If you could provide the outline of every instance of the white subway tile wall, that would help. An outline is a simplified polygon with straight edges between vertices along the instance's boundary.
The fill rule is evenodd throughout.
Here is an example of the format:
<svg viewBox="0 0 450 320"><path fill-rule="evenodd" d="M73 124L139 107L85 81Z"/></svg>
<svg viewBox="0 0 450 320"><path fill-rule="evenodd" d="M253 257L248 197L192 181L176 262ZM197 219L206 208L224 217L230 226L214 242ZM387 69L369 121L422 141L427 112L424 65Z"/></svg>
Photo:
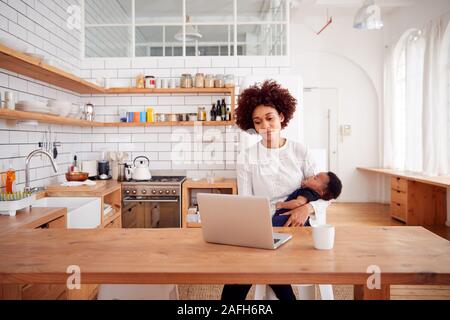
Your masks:
<svg viewBox="0 0 450 320"><path fill-rule="evenodd" d="M0 0L0 37L12 38L26 45L29 53L38 53L53 61L55 65L67 71L79 74L81 46L81 31L77 29L69 29L67 23L69 16L66 9L72 5L80 5L80 0L30 0L26 1L18 0ZM60 170L58 175L54 174L49 163L45 158L37 157L31 161L31 186L41 186L62 180L64 172L69 164L73 153L82 149L92 151L91 140L87 145L79 144L81 128L55 125L45 125L33 126L17 125L12 121L0 120L0 173L11 167L18 170L16 184L19 191L24 185L25 158L31 150L38 149L38 142L44 142L45 132L51 130L55 139L63 144L59 149L59 154L57 161ZM45 102L50 99L64 99L75 103L80 101L80 95L69 92L43 82L38 81L4 70L0 68L0 95L3 100L5 91L14 91L17 100L35 100ZM105 141L104 134L101 141Z"/></svg>
<svg viewBox="0 0 450 320"><path fill-rule="evenodd" d="M76 127L40 124L36 127L23 126L10 121L0 120L0 173L12 166L18 171L17 188L23 188L26 155L45 139L45 132L51 129L56 140L62 143L57 161L60 168L59 175L54 175L49 163L46 159L38 157L32 161L31 174L32 186L41 186L63 180L63 175L75 154L82 160L97 160L109 151L127 151L129 161L140 155L149 157L151 170L185 170L188 177L206 176L207 172L214 171L217 176L236 177L235 164L241 132L235 127L209 127L200 129L191 127ZM108 78L110 85L133 85L138 74L144 74L166 79L177 78L183 73L234 74L238 92L243 76L257 74L272 75L289 73L289 59L282 57L199 57L112 59L81 59L81 31L75 28L70 30L67 25L68 14L66 10L71 5L80 5L80 0L0 0L0 36L12 36L28 45L30 52L44 54L64 68L87 80L95 83L102 78ZM157 113L183 113L196 112L199 106L205 106L209 115L211 104L224 97L229 105L230 97L220 95L181 94L163 95L79 95L54 86L0 69L0 92L3 97L4 91L15 91L19 100L35 100L62 99L77 103L94 103L97 121L118 122L120 114L126 111L145 111L147 107L153 107Z"/></svg>

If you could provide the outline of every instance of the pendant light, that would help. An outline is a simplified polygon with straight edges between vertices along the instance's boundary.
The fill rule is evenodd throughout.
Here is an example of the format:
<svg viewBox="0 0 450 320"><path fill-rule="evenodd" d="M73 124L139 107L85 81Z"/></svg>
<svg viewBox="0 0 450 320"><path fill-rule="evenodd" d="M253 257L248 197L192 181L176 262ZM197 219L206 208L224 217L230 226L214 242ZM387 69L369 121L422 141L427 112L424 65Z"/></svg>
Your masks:
<svg viewBox="0 0 450 320"><path fill-rule="evenodd" d="M375 5L374 0L366 0L363 5L358 11L355 17L354 24L354 28L359 29L374 30L378 30L383 28L384 24L381 18L380 6Z"/></svg>
<svg viewBox="0 0 450 320"><path fill-rule="evenodd" d="M186 33L185 38L186 42L190 42L201 39L202 37L202 35L191 25L186 25ZM174 38L179 41L183 41L183 30L181 27L181 30L177 32ZM190 18L188 15L186 18L186 22L187 24L190 23Z"/></svg>

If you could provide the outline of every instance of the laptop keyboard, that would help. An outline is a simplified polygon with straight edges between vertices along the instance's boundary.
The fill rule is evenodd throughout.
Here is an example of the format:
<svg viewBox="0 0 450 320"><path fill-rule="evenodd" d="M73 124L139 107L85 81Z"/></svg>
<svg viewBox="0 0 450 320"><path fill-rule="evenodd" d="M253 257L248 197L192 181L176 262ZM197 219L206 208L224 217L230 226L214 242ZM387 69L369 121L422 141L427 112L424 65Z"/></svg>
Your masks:
<svg viewBox="0 0 450 320"><path fill-rule="evenodd" d="M278 239L274 238L273 240L275 245L277 243L282 239Z"/></svg>

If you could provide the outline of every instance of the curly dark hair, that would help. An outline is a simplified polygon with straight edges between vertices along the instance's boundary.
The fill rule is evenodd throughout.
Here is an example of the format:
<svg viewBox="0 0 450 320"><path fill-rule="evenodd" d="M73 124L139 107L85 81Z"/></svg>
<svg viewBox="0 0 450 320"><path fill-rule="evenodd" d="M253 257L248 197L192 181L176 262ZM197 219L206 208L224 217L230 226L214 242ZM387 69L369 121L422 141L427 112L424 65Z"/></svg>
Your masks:
<svg viewBox="0 0 450 320"><path fill-rule="evenodd" d="M253 121L253 113L256 108L261 105L273 107L279 114L283 114L285 119L281 125L283 130L287 126L290 120L291 120L296 109L297 101L290 93L287 89L283 88L275 80L267 80L261 84L259 83L252 86L242 92L239 99L238 108L236 111L236 123L238 127L245 131L251 129L255 129Z"/></svg>

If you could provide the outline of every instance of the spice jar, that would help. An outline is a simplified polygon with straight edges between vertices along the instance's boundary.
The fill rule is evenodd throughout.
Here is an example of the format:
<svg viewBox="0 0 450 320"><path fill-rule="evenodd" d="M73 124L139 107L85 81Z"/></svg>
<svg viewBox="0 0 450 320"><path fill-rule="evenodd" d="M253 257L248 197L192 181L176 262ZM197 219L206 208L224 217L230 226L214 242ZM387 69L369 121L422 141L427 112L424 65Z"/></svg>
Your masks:
<svg viewBox="0 0 450 320"><path fill-rule="evenodd" d="M207 74L205 78L204 84L205 88L214 88L214 76L211 74Z"/></svg>
<svg viewBox="0 0 450 320"><path fill-rule="evenodd" d="M195 77L195 87L198 88L204 88L205 86L205 78L203 73L197 73Z"/></svg>
<svg viewBox="0 0 450 320"><path fill-rule="evenodd" d="M225 83L224 84L224 79L223 75L216 75L215 82L215 88L223 88Z"/></svg>
<svg viewBox="0 0 450 320"><path fill-rule="evenodd" d="M184 74L181 76L180 83L180 87L183 88L192 88L193 84L193 80L191 75L189 74Z"/></svg>
<svg viewBox="0 0 450 320"><path fill-rule="evenodd" d="M152 89L156 87L155 77L153 76L146 76L145 79L145 88L150 89Z"/></svg>
<svg viewBox="0 0 450 320"><path fill-rule="evenodd" d="M205 107L198 107L197 120L200 121L206 121L206 111Z"/></svg>
<svg viewBox="0 0 450 320"><path fill-rule="evenodd" d="M145 86L145 79L143 74L139 74L136 78L136 88L144 88Z"/></svg>
<svg viewBox="0 0 450 320"><path fill-rule="evenodd" d="M231 88L235 87L235 84L234 75L230 74L227 74L225 77L225 87L227 88Z"/></svg>

